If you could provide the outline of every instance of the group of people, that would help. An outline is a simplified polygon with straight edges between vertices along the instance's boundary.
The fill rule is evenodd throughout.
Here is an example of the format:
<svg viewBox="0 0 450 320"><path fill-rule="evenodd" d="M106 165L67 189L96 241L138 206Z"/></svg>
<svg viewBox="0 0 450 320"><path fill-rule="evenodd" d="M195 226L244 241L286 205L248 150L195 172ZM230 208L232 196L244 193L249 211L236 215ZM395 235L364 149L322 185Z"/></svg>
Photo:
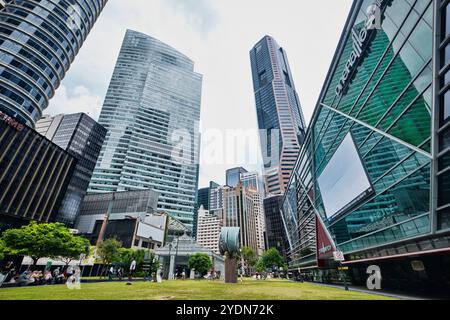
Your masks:
<svg viewBox="0 0 450 320"><path fill-rule="evenodd" d="M119 280L119 281L123 281L122 280L124 276L124 270L122 267L118 267L117 269L113 266L111 266L108 270L107 272L108 280L112 281L115 275Z"/></svg>
<svg viewBox="0 0 450 320"><path fill-rule="evenodd" d="M215 280L220 279L220 273L215 271L209 272L203 277L206 279L211 281Z"/></svg>
<svg viewBox="0 0 450 320"><path fill-rule="evenodd" d="M52 271L49 269L45 269L44 271L38 270L32 270L31 267L20 273L12 263L8 263L3 269L1 273L2 274L3 284L14 284L19 286L38 285L46 285L61 284L66 283L69 278L73 276L76 272L75 268L69 266L63 269L63 270L59 267L58 267Z"/></svg>

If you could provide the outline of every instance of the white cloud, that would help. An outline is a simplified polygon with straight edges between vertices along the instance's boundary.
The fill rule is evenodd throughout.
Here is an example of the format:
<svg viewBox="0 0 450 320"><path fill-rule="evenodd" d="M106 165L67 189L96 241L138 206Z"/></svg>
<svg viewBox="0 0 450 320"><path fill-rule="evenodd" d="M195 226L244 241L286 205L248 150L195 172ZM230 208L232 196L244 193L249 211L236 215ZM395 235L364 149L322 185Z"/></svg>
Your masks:
<svg viewBox="0 0 450 320"><path fill-rule="evenodd" d="M76 59L63 84L67 88L84 87L90 89L83 94L75 94L74 89L58 93L59 100L53 99L49 111L67 111L79 106L81 111L87 109L98 114L108 86L126 29L131 29L148 34L176 48L194 60L196 64L196 71L204 75L202 106L202 131L210 129L225 131L229 129L257 129L257 123L249 57L249 52L253 45L266 34L272 35L287 52L295 81L307 122L311 117L353 0L326 0L320 1L296 0L110 0ZM200 176L200 186L207 185L210 179L224 184L226 170L230 164L201 165ZM236 166L246 164L236 162ZM259 168L252 165L251 170Z"/></svg>
<svg viewBox="0 0 450 320"><path fill-rule="evenodd" d="M87 114L94 119L97 120L101 111L102 99L99 95L95 95L90 92L89 89L83 86L76 86L73 88L68 88L63 84L58 90L52 101L51 105L45 112L52 115L64 113L67 114L82 112Z"/></svg>

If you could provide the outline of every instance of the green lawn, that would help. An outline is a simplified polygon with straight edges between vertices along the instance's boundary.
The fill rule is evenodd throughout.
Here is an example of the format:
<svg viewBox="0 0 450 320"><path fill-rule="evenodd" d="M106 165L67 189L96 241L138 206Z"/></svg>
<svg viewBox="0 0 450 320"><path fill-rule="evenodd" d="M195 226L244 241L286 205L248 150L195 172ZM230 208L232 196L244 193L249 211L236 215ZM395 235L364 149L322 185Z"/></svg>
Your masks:
<svg viewBox="0 0 450 320"><path fill-rule="evenodd" d="M367 300L390 299L382 296L355 292L304 283L296 283L284 280L256 281L248 280L243 283L232 285L217 281L213 282L206 281L166 281L162 283L136 282L129 286L122 282L97 283L83 284L80 290L69 290L65 285L53 286L10 288L0 289L0 300Z"/></svg>

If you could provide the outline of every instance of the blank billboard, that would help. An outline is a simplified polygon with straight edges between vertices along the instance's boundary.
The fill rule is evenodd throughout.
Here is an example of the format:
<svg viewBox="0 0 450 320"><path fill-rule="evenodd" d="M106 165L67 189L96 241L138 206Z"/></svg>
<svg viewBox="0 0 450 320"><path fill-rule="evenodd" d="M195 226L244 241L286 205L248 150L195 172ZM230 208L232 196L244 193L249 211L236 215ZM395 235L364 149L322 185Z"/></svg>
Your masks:
<svg viewBox="0 0 450 320"><path fill-rule="evenodd" d="M335 153L318 179L318 182L322 197L327 217L331 218L353 204L361 200L371 193L373 189L357 150L351 134L349 133L345 138Z"/></svg>

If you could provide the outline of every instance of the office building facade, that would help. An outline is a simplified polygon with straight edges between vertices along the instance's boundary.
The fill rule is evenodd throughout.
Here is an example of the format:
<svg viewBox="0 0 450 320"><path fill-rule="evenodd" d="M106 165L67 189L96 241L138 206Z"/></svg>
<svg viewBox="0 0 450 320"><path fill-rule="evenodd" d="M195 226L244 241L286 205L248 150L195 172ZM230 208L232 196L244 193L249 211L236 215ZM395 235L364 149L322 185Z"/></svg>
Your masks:
<svg viewBox="0 0 450 320"><path fill-rule="evenodd" d="M143 220L148 216L152 215L157 213L157 207L159 194L152 190L139 190L141 191L118 192L99 194L87 194L84 198L76 224L76 229L82 234L93 234L97 221L104 221L106 217L109 220L124 220L128 218Z"/></svg>
<svg viewBox="0 0 450 320"><path fill-rule="evenodd" d="M283 197L282 195L276 195L267 197L263 200L263 204L265 217L266 239L266 245L268 249L274 248L278 250L285 260L287 260L287 250L289 246L287 240L286 232L284 226L282 218L281 212Z"/></svg>
<svg viewBox="0 0 450 320"><path fill-rule="evenodd" d="M128 30L125 37L98 122L107 129L108 133L90 183L89 192L96 193L150 189L160 192L159 209L167 212L193 230L198 181L199 159L199 127L202 81L202 76L194 71L194 62L171 47L145 34Z"/></svg>
<svg viewBox="0 0 450 320"><path fill-rule="evenodd" d="M256 218L253 194L244 188L240 182L236 187L225 187L223 191L223 227L240 227L240 243L241 247L249 247L253 249L256 254L258 251L257 231L256 222Z"/></svg>
<svg viewBox="0 0 450 320"><path fill-rule="evenodd" d="M103 143L107 132L104 128L86 114L81 113L66 115L60 115L53 117L48 116L41 119L36 123L36 131L44 136L63 149L67 151L78 160L75 170L60 208L57 216L56 221L64 223L69 227L73 227L79 213L81 205L85 196Z"/></svg>
<svg viewBox="0 0 450 320"><path fill-rule="evenodd" d="M42 117L43 113L72 63L108 0L77 0L73 1L59 0L27 1L3 0L0 11L0 19L1 23L0 36L0 111L15 118L21 123L33 127L36 121Z"/></svg>
<svg viewBox="0 0 450 320"><path fill-rule="evenodd" d="M436 289L450 286L449 277L450 228L449 167L450 94L448 81L450 29L445 22L450 8L447 1L417 1L395 0L386 1L360 0L354 2L306 137L304 148L298 160L283 203L283 219L290 247L291 269L309 270L317 282L338 277L332 251L343 251L346 265L350 267L349 276L354 283L365 283L367 266L375 264L381 267L384 288L421 287L428 286Z"/></svg>
<svg viewBox="0 0 450 320"><path fill-rule="evenodd" d="M218 186L216 187L211 189L210 192L210 196L209 209L212 210L219 210L223 208L223 195L224 187L222 186Z"/></svg>
<svg viewBox="0 0 450 320"><path fill-rule="evenodd" d="M235 167L237 168L232 168L227 170L226 173L226 185L232 187L236 187L241 181L241 174L247 173L248 172L245 168L239 167Z"/></svg>
<svg viewBox="0 0 450 320"><path fill-rule="evenodd" d="M222 221L221 217L217 216L211 212L207 210L202 206L201 206L198 212L198 222L196 234L196 239L198 244L206 248L210 249L217 254L220 254L219 247L219 242L222 225Z"/></svg>
<svg viewBox="0 0 450 320"><path fill-rule="evenodd" d="M287 185L303 142L306 128L298 94L295 87L286 52L272 37L266 36L260 40L250 52L251 64L254 90L260 135L261 146L264 163L266 192L270 194L283 194Z"/></svg>
<svg viewBox="0 0 450 320"><path fill-rule="evenodd" d="M77 162L76 158L30 128L22 124L17 120L0 111L0 142L1 148L0 155L0 231L25 224L32 220L40 222L51 222L55 219Z"/></svg>

